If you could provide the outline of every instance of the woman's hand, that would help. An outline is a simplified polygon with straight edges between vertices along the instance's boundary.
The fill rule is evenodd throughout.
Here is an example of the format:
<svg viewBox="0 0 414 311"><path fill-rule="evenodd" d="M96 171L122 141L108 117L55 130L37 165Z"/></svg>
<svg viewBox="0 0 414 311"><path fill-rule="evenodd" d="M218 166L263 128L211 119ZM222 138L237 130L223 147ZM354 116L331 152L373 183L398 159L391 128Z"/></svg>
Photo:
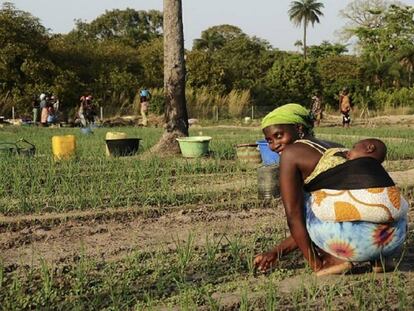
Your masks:
<svg viewBox="0 0 414 311"><path fill-rule="evenodd" d="M294 250L297 249L297 245L294 239L290 236L289 236L279 244L275 246L272 250L255 256L253 263L254 263L255 268L262 272L265 272L271 268L275 265L278 259L287 254L288 254Z"/></svg>
<svg viewBox="0 0 414 311"><path fill-rule="evenodd" d="M257 255L255 257L253 262L255 267L261 272L265 272L274 266L278 258L278 253L273 250L268 252Z"/></svg>

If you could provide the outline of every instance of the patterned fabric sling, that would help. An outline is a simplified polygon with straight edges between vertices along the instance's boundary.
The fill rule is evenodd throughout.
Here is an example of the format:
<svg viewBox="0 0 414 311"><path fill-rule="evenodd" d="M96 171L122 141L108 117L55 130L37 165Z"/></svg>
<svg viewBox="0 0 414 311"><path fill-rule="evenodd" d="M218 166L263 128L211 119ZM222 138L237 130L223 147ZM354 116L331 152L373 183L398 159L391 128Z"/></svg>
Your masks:
<svg viewBox="0 0 414 311"><path fill-rule="evenodd" d="M305 206L306 226L311 240L319 247L325 251L339 258L349 261L360 261L375 260L382 256L389 256L394 254L401 246L405 239L407 228L407 217L408 203L401 195L391 178L379 162L371 158L361 158L349 161L337 155L338 151L327 149L314 142L300 140L296 142L307 144L321 153L322 157L315 169L306 180L304 190L308 192L305 196Z"/></svg>

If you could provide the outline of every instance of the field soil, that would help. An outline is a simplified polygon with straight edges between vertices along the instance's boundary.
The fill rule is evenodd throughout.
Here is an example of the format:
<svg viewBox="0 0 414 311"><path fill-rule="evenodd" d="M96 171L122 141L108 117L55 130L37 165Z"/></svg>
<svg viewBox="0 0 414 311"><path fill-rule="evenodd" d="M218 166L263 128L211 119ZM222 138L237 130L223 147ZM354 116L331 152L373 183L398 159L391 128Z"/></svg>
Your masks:
<svg viewBox="0 0 414 311"><path fill-rule="evenodd" d="M265 231L276 227L283 228L288 232L281 202L274 201L275 208L248 208L233 211L217 210L208 205L175 207L159 216L138 214L134 212L134 208L122 210L90 211L9 217L1 217L0 222L0 249L5 266L10 268L20 266L41 265L41 258L56 266L74 263L81 254L103 261L117 261L136 250L149 252L159 249L174 251L177 241L185 241L191 232L195 238L195 245L204 245L206 234L234 236L241 234L245 236L253 235L258 228ZM296 270L296 275L282 280L279 286L279 292L287 294L298 289L309 276ZM399 270L405 275L405 280L414 280L414 248L410 245L399 266ZM218 293L214 295L224 309L232 309L238 306L240 293ZM414 181L414 169L406 171L395 172L391 174L397 183L412 186ZM336 284L337 278L332 276L315 280L320 284ZM409 229L412 235L414 231L414 211L411 209ZM410 281L409 291L414 293L414 283ZM352 283L353 275L345 276ZM367 267L356 266L366 272ZM258 275L259 280L267 277L264 275ZM299 265L299 270L304 270L303 265ZM233 191L237 191L237 182L235 185Z"/></svg>
<svg viewBox="0 0 414 311"><path fill-rule="evenodd" d="M205 237L209 234L216 236L252 236L259 229L264 232L279 228L288 233L283 207L280 201L274 200L272 207L254 205L236 209L217 208L211 205L183 205L163 208L160 212L155 206L153 212L150 207L144 207L150 211L143 213L143 206L121 209L92 210L34 215L25 215L9 217L0 216L0 251L4 266L10 270L23 266L40 265L43 260L56 266L75 263L81 255L108 262L120 260L137 250L145 252L149 252L161 249L173 252L177 246L177 241L185 241L191 233L195 238L195 245L203 246L206 242ZM411 209L409 215L409 234L411 238L399 266L400 270L408 284L409 299L414 299L414 248L413 244L414 230L414 201L411 196L410 201ZM298 270L294 276L283 279L279 285L279 292L288 294L296 290L309 277L309 284L315 281L313 276L307 275L299 255L293 259L300 262L289 263L289 268ZM395 170L390 174L398 186L410 189L414 188L414 177L413 160L407 160L409 170ZM220 303L223 309L237 309L240 302L240 292L229 292L224 293L218 292L213 295ZM414 126L414 116L388 116L369 119L372 124L397 124ZM239 193L241 187L254 185L248 181L241 184L236 180L224 180L214 186L231 193ZM330 276L315 280L320 284L332 285L338 283L338 278ZM340 121L339 116L328 116L325 125L336 124ZM259 275L251 280L253 288L255 282L265 279L267 275ZM386 163L389 168L399 167L401 161ZM368 271L366 266L356 266L355 271ZM347 282L353 282L355 275L345 275Z"/></svg>
<svg viewBox="0 0 414 311"><path fill-rule="evenodd" d="M0 249L5 265L22 265L39 264L39 259L43 258L52 263L69 262L77 257L81 250L88 256L96 257L105 260L113 260L123 257L133 250L146 250L150 251L160 247L173 249L176 240L185 240L190 232L201 240L195 243L203 243L206 233L213 233L218 235L226 233L228 235L253 232L258 225L264 227L281 226L277 222L282 213L282 206L279 210L269 209L253 209L237 211L213 211L201 207L175 211L159 217L150 218L130 215L129 212L112 214L117 216L103 219L94 219L91 212L85 220L84 213L65 214L63 218L71 218L55 225L50 223L47 217L40 218L32 217L30 225L22 227L18 226L16 230L2 230L0 237ZM8 219L8 226L13 227L19 220L19 216L12 220ZM51 215L56 222L56 215Z"/></svg>

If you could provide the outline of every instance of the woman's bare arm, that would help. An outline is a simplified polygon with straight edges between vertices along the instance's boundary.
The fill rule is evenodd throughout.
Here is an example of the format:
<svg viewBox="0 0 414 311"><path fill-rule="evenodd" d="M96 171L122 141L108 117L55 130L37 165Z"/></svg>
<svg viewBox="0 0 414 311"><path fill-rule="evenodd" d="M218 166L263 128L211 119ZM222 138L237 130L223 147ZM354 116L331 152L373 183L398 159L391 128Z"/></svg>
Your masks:
<svg viewBox="0 0 414 311"><path fill-rule="evenodd" d="M281 158L280 167L280 187L282 199L286 214L288 224L292 237L308 262L311 268L315 271L319 270L322 266L322 262L312 245L309 235L306 228L304 209L303 176L301 172L305 168L314 167L312 153L309 155L309 147L302 144L294 144L285 148Z"/></svg>

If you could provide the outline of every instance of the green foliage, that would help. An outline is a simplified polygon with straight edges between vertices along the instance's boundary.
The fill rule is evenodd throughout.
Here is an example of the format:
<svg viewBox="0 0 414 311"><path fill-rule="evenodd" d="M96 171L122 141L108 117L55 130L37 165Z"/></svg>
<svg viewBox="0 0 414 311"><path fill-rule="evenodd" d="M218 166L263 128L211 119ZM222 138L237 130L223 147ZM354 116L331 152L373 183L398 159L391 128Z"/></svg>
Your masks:
<svg viewBox="0 0 414 311"><path fill-rule="evenodd" d="M99 105L108 106L119 108L132 103L136 91L142 80L138 79L142 76L142 68L140 63L136 56L136 52L134 48L112 41L102 42L90 40L75 38L73 34L66 36L57 36L51 39L50 46L53 61L59 64L61 74L57 76L60 78L54 81L55 88L59 89L62 93L61 97L66 108L72 108L78 103L79 96L91 91Z"/></svg>
<svg viewBox="0 0 414 311"><path fill-rule="evenodd" d="M391 5L389 8L370 13L377 15L378 23L366 26L362 25L350 30L358 37L364 63L367 79L379 87L388 87L401 85L401 80L403 76L401 72L404 67L400 66L399 61L402 59L397 56L404 51L413 48L414 28L414 21L412 17L414 13L414 8L410 6L403 6Z"/></svg>
<svg viewBox="0 0 414 311"><path fill-rule="evenodd" d="M141 87L161 87L163 79L163 50L161 37L162 15L157 11L114 10L106 13L89 24L79 22L75 30L66 35L49 35L38 19L25 12L17 10L11 3L5 3L0 12L0 42L2 47L0 54L0 114L9 113L11 106L15 106L19 115L31 111L31 99L43 92L52 92L60 98L62 108L66 113L74 111L80 96L86 93L93 93L96 104L108 107L106 111L121 111L132 104L137 90ZM137 53L138 43L140 48Z"/></svg>
<svg viewBox="0 0 414 311"><path fill-rule="evenodd" d="M164 113L165 101L163 88L156 88L150 90L151 96L151 103L149 107L149 111L154 114L161 115Z"/></svg>
<svg viewBox="0 0 414 311"><path fill-rule="evenodd" d="M319 89L320 85L320 78L315 65L313 62L304 60L303 58L298 55L287 55L276 60L273 66L269 71L266 78L267 87L272 90L273 104L280 105L290 102L297 102L306 105L310 105L310 98L315 89Z"/></svg>
<svg viewBox="0 0 414 311"><path fill-rule="evenodd" d="M33 85L42 80L46 85L50 85L51 81L51 73L55 70L54 66L47 58L47 52L48 36L45 28L40 24L39 20L28 13L18 10L10 2L5 2L0 10L0 108L1 115L13 105L19 109L29 102L30 105L30 98L32 94L27 93L37 88Z"/></svg>
<svg viewBox="0 0 414 311"><path fill-rule="evenodd" d="M273 48L264 40L246 35L239 27L226 24L209 27L195 40L193 49L186 52L188 108L193 116L215 117L219 108L220 117L237 116L252 104L259 107L296 101L308 105L313 91L321 91L325 103L336 108L338 91L346 86L352 90L356 104L373 108L378 108L406 106L411 97L405 94L403 89L413 86L414 58L414 22L412 18L414 11L412 6L386 6L387 1L374 0L381 5L367 6L365 0L357 0L350 3L352 9L346 12L346 18L359 22L346 29L359 38L360 56L343 55L347 50L345 45L325 41L308 48L309 62L302 62L299 57ZM137 106L136 91L143 87L159 91L152 97L151 112L159 114L164 113L162 15L157 11L139 11L132 9L108 11L89 23L78 21L74 30L67 34L49 34L36 17L17 9L11 3L5 2L0 11L0 107L0 113L9 117L12 105L16 108L17 116L30 113L32 98L43 92L52 92L59 97L64 114L70 116L75 110L81 95L92 92L96 104L105 107L106 115L130 112L131 107ZM292 20L298 24L319 22L323 5L315 0L293 1L290 12ZM246 100L235 100L229 105L230 98L236 98L241 94L246 94ZM297 42L302 45L305 51L306 40ZM370 86L370 92L366 92L366 86Z"/></svg>
<svg viewBox="0 0 414 311"><path fill-rule="evenodd" d="M221 48L225 45L227 41L246 36L241 29L235 26L226 24L224 25L219 25L211 27L205 30L201 34L201 38L194 40L193 45L193 50L200 50L209 52L213 52Z"/></svg>
<svg viewBox="0 0 414 311"><path fill-rule="evenodd" d="M321 78L321 87L325 104L329 105L335 109L338 107L338 99L339 91L344 87L348 87L353 92L363 89L363 85L361 83L362 74L360 60L354 56L347 56L329 56L319 60L317 65L317 69Z"/></svg>
<svg viewBox="0 0 414 311"><path fill-rule="evenodd" d="M161 12L156 10L142 11L137 11L128 7L127 9L123 10L116 9L111 11L107 11L102 15L97 18L90 23L87 23L77 20L74 32L83 37L88 39L104 41L110 40L114 40L130 46L137 47L141 44L153 40L162 36L162 29L163 21Z"/></svg>
<svg viewBox="0 0 414 311"><path fill-rule="evenodd" d="M391 108L404 107L408 106L414 109L414 88L407 88L403 87L403 88L392 91L378 90L374 91L372 95L372 101L374 102L374 106L378 109L387 109Z"/></svg>
<svg viewBox="0 0 414 311"><path fill-rule="evenodd" d="M337 43L333 44L328 41L324 41L319 45L308 46L308 50L310 58L315 59L322 59L329 56L337 56L342 54L348 51L345 45Z"/></svg>
<svg viewBox="0 0 414 311"><path fill-rule="evenodd" d="M140 78L140 82L143 86L161 88L159 87L163 87L163 41L161 38L157 38L141 45L138 50L138 55L142 68L142 74Z"/></svg>
<svg viewBox="0 0 414 311"><path fill-rule="evenodd" d="M195 41L195 45L193 50L187 53L187 61L188 75L187 82L189 86L196 89L200 88L207 87L214 93L228 94L234 89L240 90L247 89L253 90L260 87L267 72L271 67L275 58L277 51L271 49L267 42L256 37L250 37L243 33L239 28L229 25L220 25L208 29L202 33L202 38ZM207 38L212 42L207 42Z"/></svg>

